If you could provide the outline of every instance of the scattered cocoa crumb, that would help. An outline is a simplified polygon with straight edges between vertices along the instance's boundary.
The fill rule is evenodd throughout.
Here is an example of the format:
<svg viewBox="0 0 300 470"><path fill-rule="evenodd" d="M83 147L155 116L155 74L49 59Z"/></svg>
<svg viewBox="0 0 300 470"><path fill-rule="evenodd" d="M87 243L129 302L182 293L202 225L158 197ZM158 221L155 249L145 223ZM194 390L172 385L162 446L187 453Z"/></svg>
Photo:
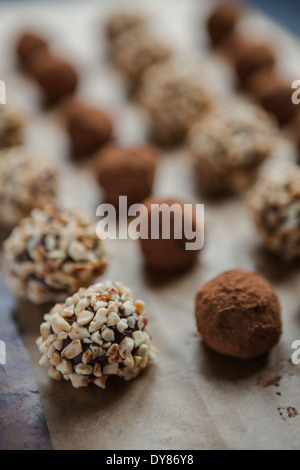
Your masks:
<svg viewBox="0 0 300 470"><path fill-rule="evenodd" d="M256 383L260 386L265 387L274 386L279 387L282 379L286 376L293 376L294 374L293 365L290 360L283 360L272 366L266 369L265 370L263 375L259 376Z"/></svg>
<svg viewBox="0 0 300 470"><path fill-rule="evenodd" d="M277 375L276 376L268 378L269 377L259 377L256 384L261 385L266 388L266 387L273 386L279 387L280 386L280 382L283 376Z"/></svg>
<svg viewBox="0 0 300 470"><path fill-rule="evenodd" d="M284 407L277 408L277 409L282 420L285 421L286 421L287 418L293 418L299 415L299 413L297 409L293 407L288 407L284 408Z"/></svg>

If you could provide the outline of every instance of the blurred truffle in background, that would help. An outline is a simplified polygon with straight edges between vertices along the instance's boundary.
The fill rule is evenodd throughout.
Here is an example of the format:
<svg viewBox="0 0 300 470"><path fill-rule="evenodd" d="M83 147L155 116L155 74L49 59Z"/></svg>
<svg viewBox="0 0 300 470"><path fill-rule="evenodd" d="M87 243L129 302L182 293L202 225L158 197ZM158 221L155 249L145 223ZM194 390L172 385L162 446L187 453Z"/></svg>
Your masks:
<svg viewBox="0 0 300 470"><path fill-rule="evenodd" d="M140 15L133 11L116 11L110 15L106 22L105 28L106 36L107 40L112 43L122 34L127 31L137 27L142 28L147 26L146 20Z"/></svg>
<svg viewBox="0 0 300 470"><path fill-rule="evenodd" d="M207 20L207 30L211 41L213 45L219 45L235 28L242 14L242 6L238 2L230 1L222 1L212 10Z"/></svg>
<svg viewBox="0 0 300 470"><path fill-rule="evenodd" d="M18 36L15 47L17 57L21 66L25 69L27 69L28 61L31 55L38 51L43 50L48 50L48 45L47 40L33 31L24 31Z"/></svg>
<svg viewBox="0 0 300 470"><path fill-rule="evenodd" d="M63 115L66 129L70 139L71 155L77 157L87 156L93 153L110 140L112 136L113 126L112 122L109 116L98 108L93 107L73 96L64 101L61 108Z"/></svg>
<svg viewBox="0 0 300 470"><path fill-rule="evenodd" d="M276 144L277 128L275 122L269 115L257 106L235 98L220 102L210 112L190 129L188 143L197 177L200 191L210 195L216 195L240 193L248 189L256 180L261 164L271 153Z"/></svg>
<svg viewBox="0 0 300 470"><path fill-rule="evenodd" d="M67 95L72 94L76 89L78 82L78 74L74 67L69 62L46 49L40 49L29 56L27 63L28 70L41 89L44 101L47 104L52 104L58 102Z"/></svg>
<svg viewBox="0 0 300 470"><path fill-rule="evenodd" d="M15 149L3 150L0 153L0 224L11 227L18 223L21 219L29 214L33 208L38 207L42 208L46 204L52 201L56 196L58 187L57 180L57 171L53 165L35 151L20 147Z"/></svg>
<svg viewBox="0 0 300 470"><path fill-rule="evenodd" d="M275 65L276 59L275 54L272 48L269 44L262 42L251 42L249 41L239 48L239 51L236 51L235 64L235 69L239 85L243 87L251 75L256 72L263 69L271 69Z"/></svg>
<svg viewBox="0 0 300 470"><path fill-rule="evenodd" d="M293 118L297 112L297 108L292 101L292 95L293 91L290 84L278 75L277 71L270 69L263 69L254 74L248 79L247 84L248 90L252 95L261 105L264 109L276 117L280 125L288 124Z"/></svg>
<svg viewBox="0 0 300 470"><path fill-rule="evenodd" d="M24 140L24 121L17 112L13 111L6 105L5 106L1 105L0 108L0 149L17 146L23 144Z"/></svg>
<svg viewBox="0 0 300 470"><path fill-rule="evenodd" d="M294 166L284 172L273 176L265 176L260 179L249 195L249 200L253 213L254 220L257 227L262 236L265 246L270 250L284 257L293 258L300 256L300 167Z"/></svg>
<svg viewBox="0 0 300 470"><path fill-rule="evenodd" d="M138 89L142 76L150 66L163 62L170 58L172 54L170 47L153 34L147 28L133 28L123 33L114 41L111 53L112 58L112 62L118 71L126 78L131 91L134 92Z"/></svg>
<svg viewBox="0 0 300 470"><path fill-rule="evenodd" d="M119 196L127 196L128 205L140 202L151 194L158 160L158 153L156 149L149 145L140 145L133 147L125 147L115 144L111 144L107 146L96 155L96 170L99 182L104 191L105 202L111 203L118 208L119 204Z"/></svg>
<svg viewBox="0 0 300 470"><path fill-rule="evenodd" d="M200 221L198 221L194 208L185 206L186 202L176 199L172 199L149 197L142 203L146 210L142 212L142 218L141 225L143 224L143 220L147 220L147 232L148 236L139 239L142 253L146 266L153 270L168 273L179 272L190 268L196 263L200 249L187 249L186 244L195 242L196 238L200 239L202 227L200 227ZM170 217L167 227L171 233L164 232L165 228L163 220L169 219L162 214L165 209L162 205L166 206ZM195 237L187 240L186 232L187 226L194 233ZM159 228L158 239L150 235L155 228L155 222Z"/></svg>
<svg viewBox="0 0 300 470"><path fill-rule="evenodd" d="M151 135L155 141L162 145L173 145L182 143L186 136L189 127L203 116L211 106L211 99L204 87L199 78L200 67L198 68L193 66L189 63L173 60L149 68L143 77L138 95L138 99L141 104L149 114L151 121Z"/></svg>

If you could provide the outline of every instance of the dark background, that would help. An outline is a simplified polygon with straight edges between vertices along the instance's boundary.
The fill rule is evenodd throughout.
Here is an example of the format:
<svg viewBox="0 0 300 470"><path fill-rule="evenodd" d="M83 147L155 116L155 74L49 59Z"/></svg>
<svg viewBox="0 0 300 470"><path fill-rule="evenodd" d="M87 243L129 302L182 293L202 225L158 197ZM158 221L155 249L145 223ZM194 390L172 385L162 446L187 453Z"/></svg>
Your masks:
<svg viewBox="0 0 300 470"><path fill-rule="evenodd" d="M254 6L260 9L279 23L281 23L283 26L299 36L300 36L300 0L244 0L249 4ZM0 0L0 3L5 2L13 2L11 1L20 2L25 2L31 0ZM33 0L37 2L51 1L55 2L60 0ZM110 1L108 0L99 0L99 4L102 1ZM88 0L79 0L84 1L88 3ZM75 0L69 0L70 2Z"/></svg>
<svg viewBox="0 0 300 470"><path fill-rule="evenodd" d="M300 0L248 0L247 4L248 3L258 8L281 24L294 33L300 36Z"/></svg>

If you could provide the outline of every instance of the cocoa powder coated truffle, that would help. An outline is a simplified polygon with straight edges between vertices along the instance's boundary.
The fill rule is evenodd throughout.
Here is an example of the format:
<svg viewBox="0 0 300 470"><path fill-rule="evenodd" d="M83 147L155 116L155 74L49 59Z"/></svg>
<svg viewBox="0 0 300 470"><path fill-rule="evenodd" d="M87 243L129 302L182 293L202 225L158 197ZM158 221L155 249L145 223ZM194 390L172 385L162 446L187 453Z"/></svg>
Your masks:
<svg viewBox="0 0 300 470"><path fill-rule="evenodd" d="M34 207L42 208L56 197L57 189L57 171L53 164L50 163L37 152L33 152L30 150L19 147L15 149L3 150L0 153L0 220L2 224L11 227L18 223L21 219L29 214Z"/></svg>
<svg viewBox="0 0 300 470"><path fill-rule="evenodd" d="M271 154L276 142L277 132L276 126L271 117L257 106L236 99L232 99L218 104L215 108L192 127L189 133L188 143L200 190L211 195L233 194L242 192L249 188L255 181L262 162Z"/></svg>
<svg viewBox="0 0 300 470"><path fill-rule="evenodd" d="M192 241L186 238L184 231L184 220L192 226L193 231L200 230L199 223L196 218L194 211L184 211L184 202L174 199L153 198L146 199L143 203L146 209L143 215L148 221L148 227L147 238L140 238L140 244L145 263L151 269L163 272L175 272L185 270L195 264L200 250L187 250L185 244ZM163 232L163 227L161 223L158 238L152 238L151 233L154 214L157 210L157 205L165 205L169 208L173 208L175 212L171 212L170 221L168 227L169 231L168 238L163 238L168 234ZM175 238L175 217L180 219L182 224L182 229L180 234L180 238ZM160 224L163 218L160 216Z"/></svg>
<svg viewBox="0 0 300 470"><path fill-rule="evenodd" d="M220 44L234 29L241 15L241 8L235 2L225 1L218 4L216 8L212 11L207 21L207 27L208 33L212 43L216 45Z"/></svg>
<svg viewBox="0 0 300 470"><path fill-rule="evenodd" d="M265 354L278 343L281 333L281 309L277 295L270 285L263 277L256 273L247 272L237 269L222 273L199 289L196 296L196 315L197 327L205 344L215 351L223 355L244 359L251 359Z"/></svg>
<svg viewBox="0 0 300 470"><path fill-rule="evenodd" d="M265 43L247 43L241 49L237 55L235 63L235 68L238 80L240 85L243 86L252 74L260 70L265 69L271 69L274 65L276 60L274 51L272 50L271 46Z"/></svg>
<svg viewBox="0 0 300 470"><path fill-rule="evenodd" d="M157 142L163 145L173 145L182 142L185 137L188 130L193 123L204 115L210 107L211 100L203 85L199 80L199 75L196 69L183 62L170 61L163 64L151 67L142 79L139 95L140 102L148 113L151 119L152 135Z"/></svg>
<svg viewBox="0 0 300 470"><path fill-rule="evenodd" d="M151 344L151 340L146 328L147 320L144 310L144 303L140 300L134 300L129 289L119 282L113 283L108 282L95 284L86 289L82 288L71 297L67 298L64 303L55 305L50 312L46 314L40 328L41 336L38 340L39 349L42 354L39 364L48 368L48 373L51 378L58 380L70 380L74 388L86 387L89 383L93 383L101 388L105 388L107 379L111 376L117 376L129 380L140 374L155 357L155 352Z"/></svg>
<svg viewBox="0 0 300 470"><path fill-rule="evenodd" d="M300 256L300 168L296 166L276 176L265 176L261 178L251 192L249 198L250 205L252 209L254 220L267 248L281 255L293 258Z"/></svg>
<svg viewBox="0 0 300 470"><path fill-rule="evenodd" d="M78 76L76 71L72 65L67 61L55 55L51 52L47 50L39 50L33 54L31 54L28 60L28 68L32 76L36 81L40 87L43 94L44 99L46 103L54 103L60 100L67 95L72 94L76 89L78 81Z"/></svg>
<svg viewBox="0 0 300 470"><path fill-rule="evenodd" d="M34 303L38 304L53 301L61 301L68 295L73 294L80 286L87 286L106 269L106 258L103 246L103 241L96 236L96 226L92 218L83 211L62 209L57 206L48 205L45 209L34 209L29 216L21 221L4 243L4 250L3 265L8 285L16 296L22 298L27 298Z"/></svg>
<svg viewBox="0 0 300 470"><path fill-rule="evenodd" d="M294 116L296 114L297 108L292 101L292 95L293 91L290 84L276 74L276 72L269 69L264 69L254 74L248 79L247 84L248 90L264 109L275 116L280 124L283 125L289 122Z"/></svg>
<svg viewBox="0 0 300 470"><path fill-rule="evenodd" d="M73 97L66 100L63 106L63 111L65 120L66 128L70 138L72 155L77 156L81 156L90 154L94 152L102 145L110 140L112 133L112 123L107 114L96 108L90 106L80 101L78 98Z"/></svg>
<svg viewBox="0 0 300 470"><path fill-rule="evenodd" d="M134 147L122 147L115 144L111 144L106 147L96 155L96 169L98 176L98 180L105 193L105 200L117 207L119 203L119 196L127 196L129 205L140 202L151 194L156 170L158 157L156 149L149 145L142 145Z"/></svg>
<svg viewBox="0 0 300 470"><path fill-rule="evenodd" d="M17 40L16 45L16 53L19 60L22 66L26 68L28 60L31 55L39 50L47 50L48 46L47 41L42 37L34 32L30 31L26 31L21 33Z"/></svg>

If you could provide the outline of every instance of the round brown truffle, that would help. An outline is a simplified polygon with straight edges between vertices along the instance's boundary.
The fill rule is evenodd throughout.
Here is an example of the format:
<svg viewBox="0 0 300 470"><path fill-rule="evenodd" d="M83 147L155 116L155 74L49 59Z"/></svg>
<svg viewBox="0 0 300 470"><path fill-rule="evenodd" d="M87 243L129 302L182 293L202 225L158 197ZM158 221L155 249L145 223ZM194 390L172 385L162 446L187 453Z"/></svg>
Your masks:
<svg viewBox="0 0 300 470"><path fill-rule="evenodd" d="M147 238L140 238L140 244L146 265L151 269L163 272L178 272L189 268L195 264L198 256L199 250L186 250L186 244L192 241L187 239L183 231L184 223L190 222L194 233L200 227L197 223L196 215L194 211L184 211L184 202L175 199L149 198L143 202L146 210L142 217L148 218L148 234ZM151 238L151 231L153 222L154 212L158 210L158 205L164 204L170 207L174 205L174 212L170 212L170 233L169 238L163 238L162 225L160 222L159 234L159 238ZM181 217L182 227L181 238L175 238L175 220L176 214ZM162 220L161 214L159 220Z"/></svg>
<svg viewBox="0 0 300 470"><path fill-rule="evenodd" d="M216 45L220 44L234 29L241 15L241 8L235 2L221 2L211 13L207 21L207 30L212 43Z"/></svg>
<svg viewBox="0 0 300 470"><path fill-rule="evenodd" d="M119 202L119 196L127 196L127 201L128 205L140 202L151 194L157 163L157 152L155 148L149 145L142 145L134 147L122 147L116 144L112 144L107 146L96 155L96 169L98 176L98 180L105 193L105 200L118 208Z"/></svg>
<svg viewBox="0 0 300 470"><path fill-rule="evenodd" d="M278 343L282 331L281 320L281 308L277 295L266 279L256 273L235 269L221 274L200 288L196 296L196 315L197 327L205 344L220 354L245 359L250 359L265 354Z"/></svg>
<svg viewBox="0 0 300 470"><path fill-rule="evenodd" d="M100 110L86 104L75 97L73 97L66 100L63 105L63 111L65 119L66 129L69 135L71 144L71 153L75 156L81 156L90 154L94 152L102 145L106 143L110 140L112 133L112 122L108 115Z"/></svg>
<svg viewBox="0 0 300 470"><path fill-rule="evenodd" d="M73 66L62 58L58 57L48 50L42 49L44 50L39 50L33 54L32 53L28 59L28 68L33 77L39 85L43 93L45 102L48 103L54 103L66 96L74 92L77 86L78 80L78 76Z"/></svg>
<svg viewBox="0 0 300 470"><path fill-rule="evenodd" d="M273 50L268 44L264 43L247 43L238 51L235 64L235 68L237 76L240 86L244 86L245 83L252 74L262 69L269 68L273 67L275 63L275 55Z"/></svg>
<svg viewBox="0 0 300 470"><path fill-rule="evenodd" d="M16 44L16 53L19 61L23 67L26 67L28 59L29 59L30 55L40 50L47 50L48 46L47 41L42 37L30 31L24 31L18 38Z"/></svg>
<svg viewBox="0 0 300 470"><path fill-rule="evenodd" d="M125 78L132 92L136 92L139 86L142 77L149 67L165 62L172 56L172 52L168 45L166 44L145 28L136 27L126 31L122 34L114 41L112 51L112 62L116 68Z"/></svg>
<svg viewBox="0 0 300 470"><path fill-rule="evenodd" d="M145 109L149 115L151 124L150 129L151 137L159 144L163 146L170 146L179 144L183 142L191 125L202 118L212 106L212 99L205 85L203 78L205 71L201 68L184 60L174 60L158 64L149 68L142 78L138 95L139 102Z"/></svg>
<svg viewBox="0 0 300 470"><path fill-rule="evenodd" d="M247 87L250 92L258 101L264 109L274 115L278 119L279 124L283 125L289 122L294 116L298 108L293 103L291 98L293 91L289 83L285 82L285 80L278 76L275 71L268 69L264 69L252 75L247 82Z"/></svg>
<svg viewBox="0 0 300 470"><path fill-rule="evenodd" d="M107 39L112 44L120 35L129 30L139 27L139 28L146 27L146 20L140 15L133 11L117 11L112 14L108 17L105 27L105 31Z"/></svg>

